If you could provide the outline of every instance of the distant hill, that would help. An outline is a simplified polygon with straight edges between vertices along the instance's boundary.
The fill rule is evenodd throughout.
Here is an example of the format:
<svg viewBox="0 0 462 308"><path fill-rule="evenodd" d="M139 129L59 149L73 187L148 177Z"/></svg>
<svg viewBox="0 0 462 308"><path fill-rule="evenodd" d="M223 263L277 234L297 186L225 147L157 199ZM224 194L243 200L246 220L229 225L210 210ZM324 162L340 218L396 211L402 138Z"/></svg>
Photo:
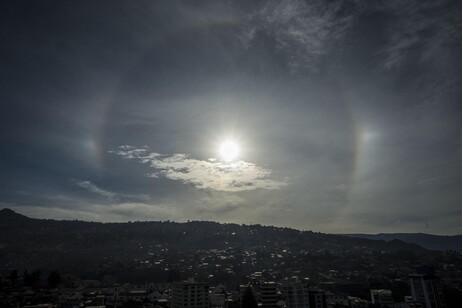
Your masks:
<svg viewBox="0 0 462 308"><path fill-rule="evenodd" d="M446 236L436 235L421 233L382 233L378 234L343 234L349 237L363 238L375 240L386 240L384 241L398 240L409 243L413 243L421 246L427 249L432 250L439 250L443 251L448 250L453 250L462 253L462 235Z"/></svg>
<svg viewBox="0 0 462 308"><path fill-rule="evenodd" d="M183 223L155 221L120 223L104 223L77 221L63 221L44 219L33 219L4 208L0 213L0 274L6 274L13 269L39 269L43 272L53 270L88 278L99 278L109 275L117 277L122 281L172 281L180 278L195 277L201 280L216 282L237 282L255 272L267 279L282 279L286 277L310 277L311 281L322 281L332 279L365 279L371 275L387 275L391 278L406 274L417 264L434 264L441 267L443 254L425 249L417 245L398 240L385 241L357 238L284 228L256 225L221 224L216 222L194 221Z"/></svg>
<svg viewBox="0 0 462 308"><path fill-rule="evenodd" d="M0 223L5 225L21 221L29 220L30 218L21 214L19 214L12 210L7 208L3 208L5 209L0 210Z"/></svg>

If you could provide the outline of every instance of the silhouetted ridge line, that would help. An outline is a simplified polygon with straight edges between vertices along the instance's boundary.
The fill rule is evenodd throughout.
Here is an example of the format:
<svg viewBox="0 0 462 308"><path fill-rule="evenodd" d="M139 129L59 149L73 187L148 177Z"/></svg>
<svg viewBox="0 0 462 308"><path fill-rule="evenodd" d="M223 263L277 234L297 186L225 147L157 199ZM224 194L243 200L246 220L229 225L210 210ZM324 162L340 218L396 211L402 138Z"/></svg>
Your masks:
<svg viewBox="0 0 462 308"><path fill-rule="evenodd" d="M382 233L378 234L343 234L346 236L350 237L389 241L396 240L400 240L407 243L414 243L423 247L427 249L434 250L452 250L457 251L462 253L462 235L437 235L422 233Z"/></svg>
<svg viewBox="0 0 462 308"><path fill-rule="evenodd" d="M108 274L112 275L123 281L141 281L155 277L158 281L167 281L171 279L192 277L197 273L201 279L207 280L212 270L217 281L231 282L244 275L248 275L274 267L275 261L279 272L296 271L314 277L320 268L331 269L340 266L351 269L363 269L365 259L375 264L388 262L386 266L391 266L398 260L412 264L424 260L441 258L439 253L429 251L417 245L397 240L388 242L381 240L373 240L269 226L255 225L224 224L207 221L194 221L181 223L166 221L115 223L103 223L63 220L33 219L9 210L1 210L0 215L0 257L3 264L8 264L8 270L30 268L50 269L65 273L88 277L100 278ZM211 264L222 264L219 268L211 268Z"/></svg>
<svg viewBox="0 0 462 308"><path fill-rule="evenodd" d="M4 208L0 210L0 219L21 219L25 220L26 219L32 219L24 215L18 213L11 209L8 208Z"/></svg>

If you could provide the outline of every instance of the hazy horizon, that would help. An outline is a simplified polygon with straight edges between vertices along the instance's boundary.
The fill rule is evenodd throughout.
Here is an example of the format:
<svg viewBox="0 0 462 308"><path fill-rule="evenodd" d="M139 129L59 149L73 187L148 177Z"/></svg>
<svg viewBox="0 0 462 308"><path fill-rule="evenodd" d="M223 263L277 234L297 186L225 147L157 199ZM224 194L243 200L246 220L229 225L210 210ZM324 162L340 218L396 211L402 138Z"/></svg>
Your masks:
<svg viewBox="0 0 462 308"><path fill-rule="evenodd" d="M287 228L301 231L305 231L320 232L320 231L307 228L303 229L299 228L294 228L285 226L271 225L252 223L245 224L237 222L221 222L210 220L187 220L183 221L169 220L133 220L124 221L126 220L114 221L102 221L87 219L77 219L77 221L84 222L91 222L107 224L116 223L134 223L139 222L143 223L158 222L168 222L181 224L186 223L193 223L197 222L204 223L209 223L207 222L222 224L234 224L243 226L247 226L258 225L264 227ZM399 232L387 233L335 233L325 231L320 233L336 235L370 235L391 234L389 235L398 234L420 234L424 235L452 237L455 236L461 236L462 234L440 234L419 232L411 233L401 233ZM35 217L26 213L23 213L13 210L15 213L34 219L46 220L65 221L76 221L76 219L72 217L68 218L56 217L58 218L42 217ZM7 208L2 208L0 211L5 210L11 210L13 209Z"/></svg>

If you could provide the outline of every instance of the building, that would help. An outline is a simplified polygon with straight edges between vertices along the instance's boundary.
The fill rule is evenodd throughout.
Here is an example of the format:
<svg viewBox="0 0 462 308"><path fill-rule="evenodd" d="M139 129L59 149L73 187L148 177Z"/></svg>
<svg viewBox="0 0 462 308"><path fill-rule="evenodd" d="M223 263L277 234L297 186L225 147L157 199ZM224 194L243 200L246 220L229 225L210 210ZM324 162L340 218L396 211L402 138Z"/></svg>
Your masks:
<svg viewBox="0 0 462 308"><path fill-rule="evenodd" d="M210 307L213 308L220 308L225 306L226 296L225 294L221 293L213 293L211 294L210 295Z"/></svg>
<svg viewBox="0 0 462 308"><path fill-rule="evenodd" d="M415 302L412 298L412 296L405 296L404 301L404 302L395 303L394 306L394 308L423 308L423 304Z"/></svg>
<svg viewBox="0 0 462 308"><path fill-rule="evenodd" d="M339 307L350 307L348 296L343 294L335 294L331 292L326 292L326 296L327 306L328 308Z"/></svg>
<svg viewBox="0 0 462 308"><path fill-rule="evenodd" d="M276 308L278 300L277 287L276 283L272 282L265 282L259 284L259 299L261 303L261 307L264 308Z"/></svg>
<svg viewBox="0 0 462 308"><path fill-rule="evenodd" d="M446 306L443 294L443 292L440 280L434 275L420 274L409 274L412 296L413 300L418 303L422 303L424 308L445 308Z"/></svg>
<svg viewBox="0 0 462 308"><path fill-rule="evenodd" d="M172 286L172 297L171 308L209 308L209 285L204 283L198 283L191 281L187 282L173 283Z"/></svg>
<svg viewBox="0 0 462 308"><path fill-rule="evenodd" d="M210 307L213 308L221 308L225 306L226 296L227 294L225 286L222 285L218 285L218 286L214 288L210 288Z"/></svg>
<svg viewBox="0 0 462 308"><path fill-rule="evenodd" d="M287 284L283 284L281 288L282 293L285 299L286 304L287 308L305 308L309 306L309 302L308 289L307 285L302 283L289 283Z"/></svg>
<svg viewBox="0 0 462 308"><path fill-rule="evenodd" d="M368 301L357 297L353 297L349 296L348 299L349 299L350 307L353 308L369 308L370 304L369 306L370 302Z"/></svg>
<svg viewBox="0 0 462 308"><path fill-rule="evenodd" d="M308 294L309 292L309 307L312 308L327 308L327 300L325 291L314 288L310 288Z"/></svg>
<svg viewBox="0 0 462 308"><path fill-rule="evenodd" d="M232 292L231 297L234 301L235 302L239 302L239 307L243 306L245 301L249 302L253 301L257 302L258 298L256 287L252 285L240 285L239 295L237 298L237 294ZM248 293L248 290L250 290L250 293ZM249 296L252 295L251 297Z"/></svg>
<svg viewBox="0 0 462 308"><path fill-rule="evenodd" d="M394 305L393 297L392 295L392 291L387 289L372 289L370 290L372 303L380 306L381 307L393 307Z"/></svg>

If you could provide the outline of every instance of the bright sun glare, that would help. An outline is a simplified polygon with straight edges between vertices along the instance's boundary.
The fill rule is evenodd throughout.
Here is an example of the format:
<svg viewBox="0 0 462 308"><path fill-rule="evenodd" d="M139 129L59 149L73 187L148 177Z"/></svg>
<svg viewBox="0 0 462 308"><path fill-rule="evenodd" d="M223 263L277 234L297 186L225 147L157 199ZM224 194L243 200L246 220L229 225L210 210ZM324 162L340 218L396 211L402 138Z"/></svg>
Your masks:
<svg viewBox="0 0 462 308"><path fill-rule="evenodd" d="M221 144L220 151L221 157L226 161L231 161L238 157L238 147L235 142L229 141L227 141Z"/></svg>

